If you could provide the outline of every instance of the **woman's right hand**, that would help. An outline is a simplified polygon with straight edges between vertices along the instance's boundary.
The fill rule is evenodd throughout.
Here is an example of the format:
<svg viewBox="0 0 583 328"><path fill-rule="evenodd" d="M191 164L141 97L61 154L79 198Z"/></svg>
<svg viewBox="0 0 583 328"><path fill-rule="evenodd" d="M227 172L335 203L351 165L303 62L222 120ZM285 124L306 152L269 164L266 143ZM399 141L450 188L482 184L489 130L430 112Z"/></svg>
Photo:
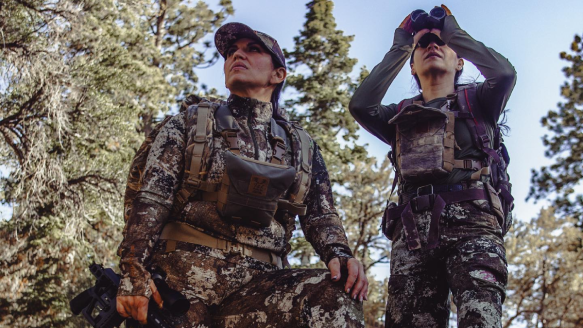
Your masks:
<svg viewBox="0 0 583 328"><path fill-rule="evenodd" d="M116 296L116 307L117 311L121 316L126 318L130 318L130 317L144 325L147 323L147 316L149 299L144 296ZM152 280L149 280L149 285L152 292L152 297L161 309L164 304L161 297L155 285Z"/></svg>
<svg viewBox="0 0 583 328"><path fill-rule="evenodd" d="M428 29L423 29L419 31L416 34L412 26L411 18L411 14L409 14L401 23L398 28L400 28L411 34L414 34L413 39L413 46L415 47L421 38L422 37L426 34L430 32L430 30Z"/></svg>

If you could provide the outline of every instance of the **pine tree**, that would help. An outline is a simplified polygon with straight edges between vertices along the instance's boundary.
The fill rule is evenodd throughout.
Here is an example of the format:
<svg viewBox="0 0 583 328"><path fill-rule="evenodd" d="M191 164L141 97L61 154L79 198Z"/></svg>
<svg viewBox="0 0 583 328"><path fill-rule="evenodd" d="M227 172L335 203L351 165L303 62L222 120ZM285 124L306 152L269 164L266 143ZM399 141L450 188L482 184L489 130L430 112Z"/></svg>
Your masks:
<svg viewBox="0 0 583 328"><path fill-rule="evenodd" d="M287 85L292 97L285 102L287 106L292 108L292 119L300 120L302 125L311 135L319 146L325 160L335 191L335 202L348 236L354 255L362 261L367 271L377 263L389 261L389 242L379 231L380 220L392 181L388 160L378 167L373 158L368 158L364 147L356 144L358 125L348 111L348 106L352 93L358 84L368 75L368 71L363 67L357 80L350 77L357 60L347 56L353 36L345 36L343 32L337 29L333 14L333 2L329 0L314 0L307 4L308 11L304 28L295 39L294 51L284 51L292 72L287 79ZM369 299L365 305L366 326L377 327L382 325L386 298L386 285L369 275L370 286ZM311 263L314 253L312 248L298 232L292 241L293 255L299 259L302 267L325 267L324 262Z"/></svg>
<svg viewBox="0 0 583 328"><path fill-rule="evenodd" d="M573 328L583 326L583 265L583 232L574 226L575 221L570 218L559 218L555 216L554 209L542 209L539 216L529 222L518 221L506 238L507 259L509 264L509 279L505 304L504 319L504 328L513 327L517 325L529 327L556 327Z"/></svg>
<svg viewBox="0 0 583 328"><path fill-rule="evenodd" d="M215 15L200 1L196 17L206 20L201 23L177 2L171 2L168 8L175 8L174 24L187 23L191 26L176 26L174 39L160 49L150 31L151 19L161 12L158 4L147 1L86 1L7 0L0 2L0 33L3 37L0 52L0 168L7 173L0 177L2 203L11 205L13 212L11 219L0 222L0 246L3 251L0 257L0 326L21 327L81 327L81 321L71 318L67 300L89 285L87 265L93 261L113 267L117 261L114 252L121 238L122 220L122 199L128 165L144 137L136 128L141 126L140 115L168 110L175 100L193 90L196 77L191 73L175 77L182 68L169 63L171 55L183 58L185 63L189 54L197 55L191 48L214 26L218 26L226 13L233 12L229 1L223 1L225 8ZM171 48L181 39L175 35L190 36L191 44L162 53L164 47Z"/></svg>
<svg viewBox="0 0 583 328"><path fill-rule="evenodd" d="M175 0L156 0L149 6L150 10L145 12L145 17L141 17L139 24L143 24L148 34L145 39L138 42L136 46L141 47L143 43L152 40L155 48L153 52L144 54L143 62L150 64L154 68L160 70L163 77L167 82L167 89L162 93L151 94L141 100L142 131L148 135L160 114L167 112L188 95L197 93L198 79L195 72L196 69L210 66L217 62L219 56L211 42L205 41L204 37L220 27L228 15L232 15L234 11L231 0L219 0L220 10L216 12L210 9L207 3L199 1L193 5L188 2L183 2Z"/></svg>
<svg viewBox="0 0 583 328"><path fill-rule="evenodd" d="M558 104L558 110L550 110L547 115L541 119L542 125L552 132L552 135L544 135L543 142L547 149L544 155L555 160L555 163L537 170L532 170L531 182L532 184L528 198L536 200L546 199L550 196L554 197L553 205L559 213L566 214L579 219L579 224L583 229L583 195L576 192L576 187L581 185L583 178L583 44L581 36L575 35L574 40L571 45L571 53L561 52L560 57L568 62L570 66L564 67L563 71L568 79L561 88L561 94L566 100Z"/></svg>
<svg viewBox="0 0 583 328"><path fill-rule="evenodd" d="M310 132L322 151L325 161L331 172L339 173L339 166L367 156L363 147L354 144L342 146L338 140L340 136L344 143L352 143L359 138L356 134L358 126L348 111L348 105L351 95L351 90L356 86L349 75L358 60L348 57L348 53L353 36L345 36L342 31L336 29L336 24L332 13L333 7L333 1L317 0L307 3L308 10L304 27L299 36L294 37L295 45L293 52L285 51L288 65L292 73L288 76L286 84L297 92L297 97L289 99L284 103L291 109L293 118L301 121L303 127ZM340 174L331 174L331 179L335 182L342 179Z"/></svg>

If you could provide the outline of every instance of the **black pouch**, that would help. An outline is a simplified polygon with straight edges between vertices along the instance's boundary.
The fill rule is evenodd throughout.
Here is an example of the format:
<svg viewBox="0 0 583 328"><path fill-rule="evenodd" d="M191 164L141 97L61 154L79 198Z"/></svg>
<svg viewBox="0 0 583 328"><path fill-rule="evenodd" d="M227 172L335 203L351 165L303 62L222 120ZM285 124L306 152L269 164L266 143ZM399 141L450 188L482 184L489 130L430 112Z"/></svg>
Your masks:
<svg viewBox="0 0 583 328"><path fill-rule="evenodd" d="M261 228L269 226L276 212L278 201L292 184L295 177L296 169L290 166L275 164L237 156L228 150L225 154L225 163L226 167L221 188L218 195L217 208L219 213L223 219L231 220L241 224L256 228Z"/></svg>
<svg viewBox="0 0 583 328"><path fill-rule="evenodd" d="M398 220L399 222L400 217L392 216L390 214L391 210L399 205L393 202L387 202L387 205L383 214L381 225L381 230L386 237L390 240L394 239L393 238L394 231L396 227Z"/></svg>

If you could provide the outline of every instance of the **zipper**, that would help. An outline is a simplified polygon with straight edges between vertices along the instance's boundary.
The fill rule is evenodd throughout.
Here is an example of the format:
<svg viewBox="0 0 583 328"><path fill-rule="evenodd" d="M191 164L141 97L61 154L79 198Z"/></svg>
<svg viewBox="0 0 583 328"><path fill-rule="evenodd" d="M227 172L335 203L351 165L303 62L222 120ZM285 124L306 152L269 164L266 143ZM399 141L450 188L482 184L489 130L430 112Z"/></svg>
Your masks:
<svg viewBox="0 0 583 328"><path fill-rule="evenodd" d="M258 160L259 158L258 146L251 122L252 115L253 109L251 106L249 106L248 111L248 116L247 121L250 134L253 141L254 147L254 152L255 150L254 156L255 160Z"/></svg>

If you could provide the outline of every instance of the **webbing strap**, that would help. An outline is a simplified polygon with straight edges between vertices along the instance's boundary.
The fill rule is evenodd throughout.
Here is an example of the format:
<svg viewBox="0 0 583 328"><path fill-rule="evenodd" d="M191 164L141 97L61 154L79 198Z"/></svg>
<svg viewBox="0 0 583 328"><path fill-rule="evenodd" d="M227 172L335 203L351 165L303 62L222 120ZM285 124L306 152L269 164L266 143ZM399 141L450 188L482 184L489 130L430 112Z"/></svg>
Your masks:
<svg viewBox="0 0 583 328"><path fill-rule="evenodd" d="M238 140L237 131L229 130L225 131L221 133L228 144L229 150L233 153L237 155L240 155L240 148L238 144Z"/></svg>
<svg viewBox="0 0 583 328"><path fill-rule="evenodd" d="M210 104L206 102L199 104L198 109L196 129L195 135L193 141L193 147L192 151L191 164L189 169L187 173L188 177L187 182L191 183L196 181L200 181L200 176L202 164L202 156L207 143L206 136L207 138L206 127L210 110Z"/></svg>
<svg viewBox="0 0 583 328"><path fill-rule="evenodd" d="M278 164L284 164L284 156L286 151L286 147L284 141L285 140L282 140L278 137L274 137L273 139L272 154L271 163Z"/></svg>
<svg viewBox="0 0 583 328"><path fill-rule="evenodd" d="M417 210L427 210L431 209L431 219L426 249L431 249L437 247L439 243L439 219L443 210L447 204L456 203L473 200L488 200L488 195L484 189L467 189L460 191L455 191L419 196L413 199L408 203L388 209L388 214L389 218L400 218L403 226L409 250L420 249L421 243L416 224L414 220L413 207Z"/></svg>
<svg viewBox="0 0 583 328"><path fill-rule="evenodd" d="M458 102L461 110L467 109L471 116L471 119L467 119L467 122L470 127L470 131L474 130L473 138L477 146L490 158L497 164L500 160L499 155L490 146L491 141L489 137L485 128L485 124L483 120L474 114L472 108L473 99L475 98L475 88L466 88L461 91L457 93L462 95L462 100ZM469 89L472 93L472 97L469 96L468 91ZM463 101L465 97L465 102Z"/></svg>
<svg viewBox="0 0 583 328"><path fill-rule="evenodd" d="M476 171L481 169L485 166L483 162L481 161L470 159L464 159L462 160L455 160L454 163L454 168L465 169Z"/></svg>
<svg viewBox="0 0 583 328"><path fill-rule="evenodd" d="M302 128L298 126L294 126L293 132L298 136L300 141L301 155L301 163L300 180L300 184L298 192L294 195L290 195L290 201L295 202L301 203L303 200L308 190L310 182L311 169L310 160L310 149L311 147L308 135Z"/></svg>
<svg viewBox="0 0 583 328"><path fill-rule="evenodd" d="M174 251L177 240L178 241L190 243L237 253L254 258L261 261L271 263L281 269L283 266L281 257L270 251L215 237L207 234L187 224L178 222L168 222L164 227L160 236L160 240L167 240L166 252Z"/></svg>
<svg viewBox="0 0 583 328"><path fill-rule="evenodd" d="M272 142L272 154L271 163L278 164L285 164L284 157L286 150L286 133L284 129L278 124L274 118L271 118L271 125L269 137L271 138Z"/></svg>
<svg viewBox="0 0 583 328"><path fill-rule="evenodd" d="M311 172L310 157L310 143L309 138L307 134L303 129L299 127L295 127L294 131L296 131L296 133L299 137L301 145L302 162L301 167L304 172L308 174L312 173Z"/></svg>
<svg viewBox="0 0 583 328"><path fill-rule="evenodd" d="M184 206L191 196L199 190L207 192L216 192L221 184L208 182L202 180L206 172L202 172L203 158L204 151L207 146L207 130L206 128L212 105L208 102L202 102L197 107L197 118L195 135L192 141L192 144L188 146L185 153L186 157L190 159L190 166L185 169L185 179L180 190L176 193L174 212L180 211ZM190 126L191 121L194 117L193 113L189 112L189 116L187 118L188 126Z"/></svg>
<svg viewBox="0 0 583 328"><path fill-rule="evenodd" d="M284 210L291 214L295 216L296 215L302 216L306 214L307 212L307 205L298 203L293 203L287 200L281 199L279 200L278 201L278 209Z"/></svg>

